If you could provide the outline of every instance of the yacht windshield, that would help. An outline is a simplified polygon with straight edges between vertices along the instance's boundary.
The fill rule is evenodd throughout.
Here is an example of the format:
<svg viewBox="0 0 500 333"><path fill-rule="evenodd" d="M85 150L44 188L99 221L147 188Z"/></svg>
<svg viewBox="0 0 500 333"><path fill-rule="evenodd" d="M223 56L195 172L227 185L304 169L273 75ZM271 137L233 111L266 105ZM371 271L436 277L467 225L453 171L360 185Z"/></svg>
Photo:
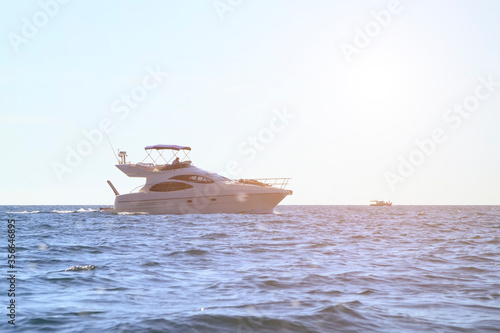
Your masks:
<svg viewBox="0 0 500 333"><path fill-rule="evenodd" d="M188 174L184 174L186 175L180 175L172 177L170 179L186 181L196 183L203 183L201 184L213 183L214 181L206 177L198 175Z"/></svg>
<svg viewBox="0 0 500 333"><path fill-rule="evenodd" d="M210 175L214 180L225 181L229 181L231 180L223 176L219 175L215 173L210 173Z"/></svg>

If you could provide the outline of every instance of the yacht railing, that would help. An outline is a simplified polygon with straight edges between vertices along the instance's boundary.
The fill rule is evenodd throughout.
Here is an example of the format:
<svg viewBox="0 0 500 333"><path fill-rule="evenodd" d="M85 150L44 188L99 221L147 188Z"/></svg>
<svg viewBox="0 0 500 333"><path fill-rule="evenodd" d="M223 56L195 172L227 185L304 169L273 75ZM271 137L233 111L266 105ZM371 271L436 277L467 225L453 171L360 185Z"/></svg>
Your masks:
<svg viewBox="0 0 500 333"><path fill-rule="evenodd" d="M136 187L131 190L130 193L138 193L139 191L140 190L136 190L143 187L145 185L140 185Z"/></svg>
<svg viewBox="0 0 500 333"><path fill-rule="evenodd" d="M273 188L286 189L291 178L255 178L251 179L228 180L227 182L224 182L223 189L228 184L238 184L243 188L247 186L260 186L264 188ZM136 193L140 192L137 189L141 188L145 185L139 185L130 191L130 193ZM203 191L204 193L206 186L211 184L204 184ZM292 194L292 190L288 190L290 194Z"/></svg>
<svg viewBox="0 0 500 333"><path fill-rule="evenodd" d="M265 187L270 187L274 188L285 189L287 186L291 178L254 178L252 179L241 179L236 181L237 183L241 183L243 188L244 187L250 185L255 185Z"/></svg>
<svg viewBox="0 0 500 333"><path fill-rule="evenodd" d="M135 165L138 166L150 168L154 168L155 166L155 164L151 163L147 163L139 162Z"/></svg>

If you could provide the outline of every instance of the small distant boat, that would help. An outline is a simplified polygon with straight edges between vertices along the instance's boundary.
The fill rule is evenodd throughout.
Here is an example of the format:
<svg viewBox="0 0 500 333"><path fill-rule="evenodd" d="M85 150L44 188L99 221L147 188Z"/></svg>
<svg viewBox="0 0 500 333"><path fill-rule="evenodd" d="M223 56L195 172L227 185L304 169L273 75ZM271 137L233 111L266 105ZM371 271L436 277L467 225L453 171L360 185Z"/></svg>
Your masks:
<svg viewBox="0 0 500 333"><path fill-rule="evenodd" d="M373 203L370 204L370 206L392 206L392 202L390 201L373 200L369 201Z"/></svg>

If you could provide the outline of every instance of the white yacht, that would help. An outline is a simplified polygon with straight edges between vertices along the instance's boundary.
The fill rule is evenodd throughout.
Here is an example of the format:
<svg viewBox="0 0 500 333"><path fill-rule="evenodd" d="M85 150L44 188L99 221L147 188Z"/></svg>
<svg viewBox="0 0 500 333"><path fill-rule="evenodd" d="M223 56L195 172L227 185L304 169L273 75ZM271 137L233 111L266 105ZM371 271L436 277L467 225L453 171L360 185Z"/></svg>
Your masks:
<svg viewBox="0 0 500 333"><path fill-rule="evenodd" d="M119 194L115 187L108 181L116 196L114 207L102 210L117 212L143 212L151 214L243 213L271 213L274 207L288 195L293 193L285 188L290 178L276 178L231 180L215 173L211 173L194 166L188 158L191 147L172 145L155 145L145 147L147 155L143 161L135 164L126 161L126 152L120 150L119 155L121 159L116 167L130 177L141 177L146 179L145 183L138 191L125 194ZM173 156L168 160L163 156L166 151L171 151Z"/></svg>

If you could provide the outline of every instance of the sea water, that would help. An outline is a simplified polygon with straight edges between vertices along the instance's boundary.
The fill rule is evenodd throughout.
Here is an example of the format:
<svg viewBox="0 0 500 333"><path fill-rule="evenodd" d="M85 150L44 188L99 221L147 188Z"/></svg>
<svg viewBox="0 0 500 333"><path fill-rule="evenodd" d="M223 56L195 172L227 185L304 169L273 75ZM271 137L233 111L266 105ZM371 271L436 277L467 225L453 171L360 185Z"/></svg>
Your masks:
<svg viewBox="0 0 500 333"><path fill-rule="evenodd" d="M356 206L278 206L273 214L158 215L101 213L98 206L0 206L3 225L0 234L2 245L0 281L2 315L0 332L14 330L8 310L11 299L15 300L15 330L19 332L150 332L487 332L500 331L500 206L404 206L382 207ZM8 266L8 220L15 222L15 265ZM8 271L15 271L15 298L7 295L11 285Z"/></svg>

